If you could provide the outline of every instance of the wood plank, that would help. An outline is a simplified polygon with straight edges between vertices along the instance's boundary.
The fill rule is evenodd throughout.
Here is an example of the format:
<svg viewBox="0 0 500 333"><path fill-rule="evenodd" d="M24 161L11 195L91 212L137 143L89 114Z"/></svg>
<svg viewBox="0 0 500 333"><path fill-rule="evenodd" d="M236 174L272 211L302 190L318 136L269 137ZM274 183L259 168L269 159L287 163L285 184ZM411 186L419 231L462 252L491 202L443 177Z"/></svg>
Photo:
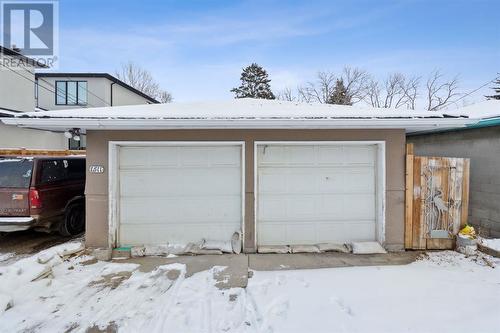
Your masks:
<svg viewBox="0 0 500 333"><path fill-rule="evenodd" d="M451 222L451 230L453 235L458 234L460 228L461 218L462 193L463 187L463 175L464 159L460 158L456 158L451 161L454 163L454 168L451 168L451 173L450 178L452 181L452 186L451 190L452 198L452 203L450 211Z"/></svg>
<svg viewBox="0 0 500 333"><path fill-rule="evenodd" d="M451 250L455 248L455 240L450 238L428 238L426 241L426 248L430 250Z"/></svg>
<svg viewBox="0 0 500 333"><path fill-rule="evenodd" d="M413 227L412 223L413 209L413 201L414 189L413 185L414 155L412 154L406 154L406 173L405 196L405 249L411 249L412 247ZM408 151L408 144L407 146L407 153Z"/></svg>
<svg viewBox="0 0 500 333"><path fill-rule="evenodd" d="M409 155L414 155L414 144L412 143L407 143L406 146L406 154Z"/></svg>
<svg viewBox="0 0 500 333"><path fill-rule="evenodd" d="M424 198L425 188L423 188L425 181L423 181L422 170L423 166L425 162L426 158L424 157L414 156L413 187L414 192L413 197L412 231L412 249L425 249L425 239L422 239L421 237L423 218L423 209L422 205Z"/></svg>
<svg viewBox="0 0 500 333"><path fill-rule="evenodd" d="M0 156L63 156L82 155L86 155L86 150L60 150L38 149L0 149Z"/></svg>
<svg viewBox="0 0 500 333"><path fill-rule="evenodd" d="M429 157L421 157L420 169L421 168L419 176L420 180L420 198L419 221L416 232L416 236L414 233L414 237L416 237L416 249L425 249L426 245L425 230L426 230L425 223L425 200L429 190L425 176L426 176L426 170L428 169L429 161Z"/></svg>
<svg viewBox="0 0 500 333"><path fill-rule="evenodd" d="M460 228L463 228L468 222L468 218L469 196L469 192L470 170L470 159L464 159L463 169L462 184L462 189L461 212L461 219Z"/></svg>
<svg viewBox="0 0 500 333"><path fill-rule="evenodd" d="M447 211L442 212L441 220L437 227L441 230L447 230L450 222L451 224L450 215L450 181L449 183L450 177L450 158L439 158L439 168L438 173L440 178L440 182L438 186L441 191L441 196L442 200L446 207Z"/></svg>

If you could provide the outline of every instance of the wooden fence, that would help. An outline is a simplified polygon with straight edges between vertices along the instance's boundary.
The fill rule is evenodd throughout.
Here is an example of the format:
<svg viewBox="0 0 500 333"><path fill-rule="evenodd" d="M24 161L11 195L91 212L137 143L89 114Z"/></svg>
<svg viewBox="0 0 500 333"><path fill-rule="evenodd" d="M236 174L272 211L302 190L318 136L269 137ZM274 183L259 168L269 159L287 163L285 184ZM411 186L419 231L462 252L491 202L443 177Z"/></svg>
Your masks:
<svg viewBox="0 0 500 333"><path fill-rule="evenodd" d="M468 210L469 175L470 163L469 159L461 158L413 156L413 144L408 144L406 159L406 187L405 210L405 249L445 249L454 247L454 237L467 222Z"/></svg>

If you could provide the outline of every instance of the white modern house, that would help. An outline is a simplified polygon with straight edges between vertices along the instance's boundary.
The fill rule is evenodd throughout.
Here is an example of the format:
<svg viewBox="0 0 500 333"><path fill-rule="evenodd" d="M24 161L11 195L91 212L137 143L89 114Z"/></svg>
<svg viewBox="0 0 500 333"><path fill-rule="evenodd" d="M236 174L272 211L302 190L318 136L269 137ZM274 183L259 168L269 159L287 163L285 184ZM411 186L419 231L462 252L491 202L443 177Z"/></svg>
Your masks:
<svg viewBox="0 0 500 333"><path fill-rule="evenodd" d="M12 117L19 113L35 111L35 69L45 68L45 66L13 50L0 46L0 117ZM62 149L68 148L68 140L60 133L58 133L27 128L23 129L6 125L0 122L0 148L22 148L35 149L39 148Z"/></svg>
<svg viewBox="0 0 500 333"><path fill-rule="evenodd" d="M151 104L159 103L158 101L111 75L106 73L74 73L34 72L40 70L48 70L46 66L38 63L14 50L0 46L0 56L3 61L0 64L0 117L12 117L19 113L28 112L80 108ZM23 129L7 126L0 122L0 148L12 148L79 149L86 146L86 137L81 135L81 141L69 140L60 132L53 132L30 129Z"/></svg>
<svg viewBox="0 0 500 333"><path fill-rule="evenodd" d="M62 73L46 72L44 73L36 73L35 78L37 83L36 96L36 107L43 110L50 110L67 109L87 107L101 107L131 105L150 104L160 103L153 98L147 95L109 74L105 73Z"/></svg>

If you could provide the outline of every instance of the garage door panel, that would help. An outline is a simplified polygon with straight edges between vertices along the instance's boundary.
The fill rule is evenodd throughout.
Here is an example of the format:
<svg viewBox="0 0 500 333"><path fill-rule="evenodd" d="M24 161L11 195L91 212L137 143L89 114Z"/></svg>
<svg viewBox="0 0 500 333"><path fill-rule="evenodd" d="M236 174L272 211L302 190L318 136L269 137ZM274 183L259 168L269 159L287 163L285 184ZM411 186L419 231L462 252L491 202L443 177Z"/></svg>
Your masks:
<svg viewBox="0 0 500 333"><path fill-rule="evenodd" d="M147 166L149 163L150 155L150 151L146 150L141 147L121 147L120 150L120 163L119 167L120 169L124 168L128 168L142 166Z"/></svg>
<svg viewBox="0 0 500 333"><path fill-rule="evenodd" d="M375 157L375 151L374 146L354 146L356 145L344 148L345 154L345 158L346 164L361 164L374 165Z"/></svg>
<svg viewBox="0 0 500 333"><path fill-rule="evenodd" d="M270 144L263 146L259 146L257 150L257 214L258 244L307 244L330 241L356 239L375 240L376 200L375 174L376 158L376 145L302 145Z"/></svg>
<svg viewBox="0 0 500 333"><path fill-rule="evenodd" d="M333 170L332 171L323 173L317 176L318 192L323 193L339 194L358 193L374 193L375 189L373 170L364 170L349 172L337 172Z"/></svg>
<svg viewBox="0 0 500 333"><path fill-rule="evenodd" d="M321 244L323 242L327 242L366 241L371 241L374 239L375 229L375 224L371 221L367 221L364 223L354 223L350 222L332 223L319 224L317 229L318 235L318 240Z"/></svg>
<svg viewBox="0 0 500 333"><path fill-rule="evenodd" d="M320 206L318 210L322 214L317 214L324 218L337 219L348 219L352 220L363 219L368 219L375 220L375 210L374 197L373 195L353 194L344 194L340 195L324 195L318 202Z"/></svg>
<svg viewBox="0 0 500 333"><path fill-rule="evenodd" d="M317 159L317 163L321 165L332 165L330 166L338 165L342 165L347 162L344 155L342 147L336 146L319 146L318 149Z"/></svg>
<svg viewBox="0 0 500 333"><path fill-rule="evenodd" d="M241 230L242 214L242 185L241 146L233 145L195 145L191 146L160 146L124 147L120 148L119 164L119 243L123 245L131 245L197 242L204 238L223 240L229 240L234 232Z"/></svg>
<svg viewBox="0 0 500 333"><path fill-rule="evenodd" d="M258 209L258 218L262 220L271 221L294 221L306 218L319 221L345 219L358 220L375 219L375 212L374 195L370 194L341 194L319 195L281 195L261 194L258 203L260 209ZM351 203L356 202L356 204Z"/></svg>
<svg viewBox="0 0 500 333"><path fill-rule="evenodd" d="M314 217L317 210L316 204L317 205L315 196L291 196L287 198L283 198L286 203L287 213L286 211L286 216L291 219L296 219L309 218Z"/></svg>
<svg viewBox="0 0 500 333"><path fill-rule="evenodd" d="M287 175L280 169L275 170L273 169L268 169L262 171L259 175L260 184L262 184L259 189L260 193L267 193L286 192L287 180Z"/></svg>
<svg viewBox="0 0 500 333"><path fill-rule="evenodd" d="M290 166L297 165L306 165L315 163L315 146L287 146L289 147L284 147L286 159L286 164Z"/></svg>
<svg viewBox="0 0 500 333"><path fill-rule="evenodd" d="M264 223L260 226L258 235L259 245L278 245L301 244L315 243L316 235L315 225L305 224L294 225L283 223Z"/></svg>
<svg viewBox="0 0 500 333"><path fill-rule="evenodd" d="M287 216L287 205L286 200L282 200L282 198L278 196L274 197L275 198L265 195L260 195L258 203L258 219L259 221L263 219L270 220L278 220L283 219L284 216Z"/></svg>
<svg viewBox="0 0 500 333"><path fill-rule="evenodd" d="M234 196L232 197L221 197L213 198L200 197L196 198L190 197L153 197L145 199L141 198L122 198L121 203L121 224L134 223L175 223L181 221L184 223L189 223L199 221L230 222L241 221L241 215L240 206L241 204L240 197Z"/></svg>
<svg viewBox="0 0 500 333"><path fill-rule="evenodd" d="M180 174L177 168L152 168L148 169L142 169L120 170L121 179L120 188L120 194L123 196L136 196L145 195L149 196L164 195L185 195L190 194L194 195L225 194L233 194L240 195L240 188L234 186L233 180L240 177L240 169L234 168L211 169L203 168L184 169ZM143 185L148 183L148 187Z"/></svg>
<svg viewBox="0 0 500 333"><path fill-rule="evenodd" d="M374 172L373 167L352 167L347 170L343 167L335 168L308 168L300 167L296 168L284 167L274 167L270 168L261 169L259 175L260 193L276 193L297 194L302 193L306 194L313 193L374 193L375 189Z"/></svg>

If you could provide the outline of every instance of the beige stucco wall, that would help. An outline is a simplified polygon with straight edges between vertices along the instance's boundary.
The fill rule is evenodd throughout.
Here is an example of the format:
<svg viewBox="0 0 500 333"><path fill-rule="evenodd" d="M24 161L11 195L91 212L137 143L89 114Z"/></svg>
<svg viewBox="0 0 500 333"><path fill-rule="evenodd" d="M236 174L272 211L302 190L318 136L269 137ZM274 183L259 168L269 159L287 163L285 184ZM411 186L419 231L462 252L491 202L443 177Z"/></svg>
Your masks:
<svg viewBox="0 0 500 333"><path fill-rule="evenodd" d="M108 145L109 141L245 141L245 237L246 251L251 252L255 250L253 246L255 237L254 226L254 141L360 141L373 140L386 142L386 220L385 224L386 236L386 247L391 250L403 250L404 238L404 174L405 134L403 130L278 130L166 130L144 131L87 131L87 165L104 165L106 172L102 174L93 174L87 173L86 193L87 211L86 219L87 223L86 242L88 247L108 247Z"/></svg>
<svg viewBox="0 0 500 333"><path fill-rule="evenodd" d="M68 141L62 133L56 133L47 131L21 128L11 125L6 125L0 122L0 148L17 148L40 149L68 149Z"/></svg>

